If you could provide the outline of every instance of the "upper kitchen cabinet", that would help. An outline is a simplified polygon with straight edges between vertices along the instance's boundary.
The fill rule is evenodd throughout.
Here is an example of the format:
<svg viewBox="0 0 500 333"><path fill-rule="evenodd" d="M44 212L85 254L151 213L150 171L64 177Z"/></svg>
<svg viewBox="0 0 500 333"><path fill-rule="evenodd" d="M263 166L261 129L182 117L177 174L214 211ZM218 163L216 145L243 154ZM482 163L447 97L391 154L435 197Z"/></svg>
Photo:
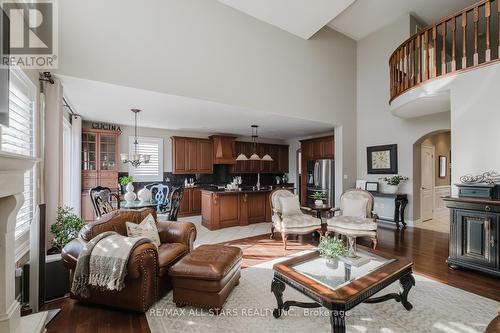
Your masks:
<svg viewBox="0 0 500 333"><path fill-rule="evenodd" d="M175 137L171 137L172 143L172 166L174 174L209 174L213 173L213 149L211 140L205 139L173 136Z"/></svg>
<svg viewBox="0 0 500 333"><path fill-rule="evenodd" d="M213 164L236 164L236 154L235 141L236 137L228 136L215 135L209 137L212 142L213 152Z"/></svg>
<svg viewBox="0 0 500 333"><path fill-rule="evenodd" d="M302 159L305 160L334 159L334 136L326 136L328 137L323 137L306 140L301 140L301 145Z"/></svg>
<svg viewBox="0 0 500 333"><path fill-rule="evenodd" d="M288 159L289 153L289 145L267 144L262 144L258 144L257 152L261 158L263 156L268 153L273 159L273 161L237 161L235 165L232 166L231 173L277 173L277 174L289 172L289 163ZM248 158L253 152L252 142L244 142L236 141L235 145L237 156L241 153L245 154Z"/></svg>

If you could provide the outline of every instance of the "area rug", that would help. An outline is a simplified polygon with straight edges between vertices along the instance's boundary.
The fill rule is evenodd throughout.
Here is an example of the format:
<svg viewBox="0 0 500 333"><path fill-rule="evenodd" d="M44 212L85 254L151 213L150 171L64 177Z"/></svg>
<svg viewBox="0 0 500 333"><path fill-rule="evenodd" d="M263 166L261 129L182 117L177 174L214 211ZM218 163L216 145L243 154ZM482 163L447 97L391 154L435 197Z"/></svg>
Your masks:
<svg viewBox="0 0 500 333"><path fill-rule="evenodd" d="M178 309L173 302L171 292L158 302L147 312L146 316L152 333L169 332L286 332L330 332L329 314L326 310L293 308L287 316L277 319L272 316L272 311L276 305L276 300L270 290L271 281L273 276L272 265L276 262L285 258L281 258L242 270L241 282L233 291L225 304L223 313L217 316L208 311L190 307ZM416 285L410 292L409 299L414 308L408 313L401 304L392 300L377 304L360 304L348 313L346 321L348 333L377 332L383 333L406 332L481 333L495 316L500 303L429 279L415 274ZM311 301L288 286L284 293L284 300ZM400 286L396 283L379 293L397 292Z"/></svg>

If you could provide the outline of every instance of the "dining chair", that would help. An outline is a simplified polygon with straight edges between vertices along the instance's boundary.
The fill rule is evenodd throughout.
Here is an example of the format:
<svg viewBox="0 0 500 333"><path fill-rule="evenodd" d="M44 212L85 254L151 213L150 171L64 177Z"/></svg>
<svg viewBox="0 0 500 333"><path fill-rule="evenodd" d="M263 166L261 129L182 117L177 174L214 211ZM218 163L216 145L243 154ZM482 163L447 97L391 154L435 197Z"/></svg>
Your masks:
<svg viewBox="0 0 500 333"><path fill-rule="evenodd" d="M152 184L146 185L146 189L147 188L151 191L152 197L157 203L157 213L160 214L164 214L168 212L169 210L170 196L169 198L170 189L168 186L160 183L155 183L157 184Z"/></svg>
<svg viewBox="0 0 500 333"><path fill-rule="evenodd" d="M89 190L89 194L95 214L98 219L103 215L120 208L120 200L119 195L111 191L111 189L107 187L97 186ZM112 198L116 199L116 207L113 207L112 201L111 203Z"/></svg>
<svg viewBox="0 0 500 333"><path fill-rule="evenodd" d="M177 188L173 188L171 193L170 200L170 208L168 214L168 220L171 221L177 221L177 217L180 207L181 202L183 197L183 187L175 187Z"/></svg>

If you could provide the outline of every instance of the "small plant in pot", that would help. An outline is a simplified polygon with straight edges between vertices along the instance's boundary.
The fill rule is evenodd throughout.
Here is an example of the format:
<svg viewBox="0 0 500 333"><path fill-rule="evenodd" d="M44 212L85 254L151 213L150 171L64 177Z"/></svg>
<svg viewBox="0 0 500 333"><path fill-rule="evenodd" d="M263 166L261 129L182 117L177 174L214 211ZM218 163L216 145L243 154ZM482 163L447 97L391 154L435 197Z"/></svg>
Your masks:
<svg viewBox="0 0 500 333"><path fill-rule="evenodd" d="M387 184L384 187L384 192L390 194L394 194L398 192L400 184L408 180L409 178L404 176L398 175L394 175L396 176L380 178Z"/></svg>
<svg viewBox="0 0 500 333"><path fill-rule="evenodd" d="M72 212L72 208L68 207L58 207L56 222L50 226L50 230L54 236L53 240L51 242L53 247L47 251L47 254L52 254L61 253L63 247L72 240L76 238L79 232L83 227L85 223L82 219Z"/></svg>
<svg viewBox="0 0 500 333"><path fill-rule="evenodd" d="M348 251L346 246L344 245L343 241L335 237L321 236L318 248L321 256L326 259L326 263L328 267L335 269L338 267L338 262L340 258L346 255Z"/></svg>
<svg viewBox="0 0 500 333"><path fill-rule="evenodd" d="M314 203L317 206L321 206L325 203L323 201L325 198L325 193L319 192L315 192L315 193L311 195L311 198L315 200Z"/></svg>
<svg viewBox="0 0 500 333"><path fill-rule="evenodd" d="M126 187L128 184L133 182L133 177L131 176L123 176L119 178L119 183L122 194L125 194L126 192Z"/></svg>

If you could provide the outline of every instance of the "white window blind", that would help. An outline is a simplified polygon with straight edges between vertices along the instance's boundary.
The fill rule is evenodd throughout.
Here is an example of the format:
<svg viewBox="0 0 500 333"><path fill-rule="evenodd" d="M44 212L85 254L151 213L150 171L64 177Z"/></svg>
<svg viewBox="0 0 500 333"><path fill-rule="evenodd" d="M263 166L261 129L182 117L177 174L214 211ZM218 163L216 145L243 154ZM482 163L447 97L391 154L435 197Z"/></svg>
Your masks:
<svg viewBox="0 0 500 333"><path fill-rule="evenodd" d="M163 138L145 137L138 137L137 153L135 152L134 137L130 135L129 140L129 158L131 159L134 154L150 154L150 161L147 165L143 163L136 168L129 164L129 175L134 177L134 181L144 182L149 181L163 181Z"/></svg>
<svg viewBox="0 0 500 333"><path fill-rule="evenodd" d="M35 130L35 118L34 111L36 88L29 78L19 68L12 68L10 72L9 93L9 127L1 127L0 148L3 151L29 156L35 156L34 146ZM15 234L16 240L16 255L23 255L29 247L29 228L34 216L35 208L35 179L34 171L30 170L25 173L24 180L24 202L17 215ZM23 249L23 253L19 253L20 246Z"/></svg>

